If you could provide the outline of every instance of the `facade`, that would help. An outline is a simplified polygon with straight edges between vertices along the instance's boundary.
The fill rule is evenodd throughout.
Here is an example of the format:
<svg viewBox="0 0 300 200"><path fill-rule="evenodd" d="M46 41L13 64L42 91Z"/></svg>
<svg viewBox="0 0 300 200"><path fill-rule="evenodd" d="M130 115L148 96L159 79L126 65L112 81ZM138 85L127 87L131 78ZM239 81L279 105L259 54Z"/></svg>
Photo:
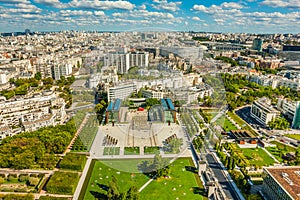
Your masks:
<svg viewBox="0 0 300 200"><path fill-rule="evenodd" d="M262 51L262 49L263 39L259 38L255 38L253 41L252 48L252 50Z"/></svg>
<svg viewBox="0 0 300 200"><path fill-rule="evenodd" d="M142 95L146 98L151 98L162 99L164 96L164 92L160 91L150 90L142 90Z"/></svg>
<svg viewBox="0 0 300 200"><path fill-rule="evenodd" d="M121 99L117 99L114 101L109 102L109 104L106 111L105 117L106 123L113 122L118 122L116 123L120 122L120 111L121 101L122 103Z"/></svg>
<svg viewBox="0 0 300 200"><path fill-rule="evenodd" d="M61 64L57 64L53 66L52 67L52 76L55 80L59 80L61 77L62 76L67 76L71 74L72 72L72 65L66 64L67 65Z"/></svg>
<svg viewBox="0 0 300 200"><path fill-rule="evenodd" d="M23 99L14 101L1 102L0 107L0 128L13 129L21 129L17 132L28 131L34 131L42 127L53 125L62 124L66 120L65 103L63 99L59 98L54 94L49 95L45 94L43 97L35 97L27 99ZM2 139L7 136L12 136L6 134L1 136ZM13 132L16 130L12 130Z"/></svg>
<svg viewBox="0 0 300 200"><path fill-rule="evenodd" d="M132 52L128 53L111 53L107 54L104 58L104 66L116 66L118 72L122 74L127 73L130 67L138 66L139 67L148 67L149 63L149 53L147 52Z"/></svg>
<svg viewBox="0 0 300 200"><path fill-rule="evenodd" d="M300 103L299 100L296 104L296 110L294 115L292 124L292 128L299 129L300 129Z"/></svg>
<svg viewBox="0 0 300 200"><path fill-rule="evenodd" d="M295 200L300 198L300 167L298 166L286 166L282 167L270 167L264 168L264 180L262 190L262 192L267 199L270 200L276 199L277 200Z"/></svg>
<svg viewBox="0 0 300 200"><path fill-rule="evenodd" d="M134 92L136 91L136 85L133 83L121 83L121 84L114 86L111 87L111 86L107 88L108 100L109 101L113 101L117 99L119 99L123 100L128 97Z"/></svg>
<svg viewBox="0 0 300 200"><path fill-rule="evenodd" d="M285 117L291 121L292 121L292 128L299 129L300 129L300 101L293 101L285 99L278 99L277 107L282 113Z"/></svg>
<svg viewBox="0 0 300 200"><path fill-rule="evenodd" d="M6 84L8 82L7 77L8 76L4 73L0 73L0 84Z"/></svg>
<svg viewBox="0 0 300 200"><path fill-rule="evenodd" d="M252 117L253 117L262 124L265 125L267 125L271 120L280 116L280 112L274 108L273 107L271 104L271 103L270 99L264 97L259 99L252 104L250 113Z"/></svg>

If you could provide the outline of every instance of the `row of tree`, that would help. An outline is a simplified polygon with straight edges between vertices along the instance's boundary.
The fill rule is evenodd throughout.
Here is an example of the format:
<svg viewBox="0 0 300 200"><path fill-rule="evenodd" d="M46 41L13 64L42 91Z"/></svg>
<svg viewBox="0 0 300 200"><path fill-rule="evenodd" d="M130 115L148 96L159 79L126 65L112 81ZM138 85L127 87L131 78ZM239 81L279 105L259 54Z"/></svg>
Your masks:
<svg viewBox="0 0 300 200"><path fill-rule="evenodd" d="M33 132L27 133L23 133L10 137L5 138L0 146L0 167L3 168L26 169L31 168L37 168L50 169L54 168L59 158L56 154L60 154L63 153L70 141L74 134L76 130L73 120L71 120L65 125L60 125L53 127L49 127L43 128Z"/></svg>

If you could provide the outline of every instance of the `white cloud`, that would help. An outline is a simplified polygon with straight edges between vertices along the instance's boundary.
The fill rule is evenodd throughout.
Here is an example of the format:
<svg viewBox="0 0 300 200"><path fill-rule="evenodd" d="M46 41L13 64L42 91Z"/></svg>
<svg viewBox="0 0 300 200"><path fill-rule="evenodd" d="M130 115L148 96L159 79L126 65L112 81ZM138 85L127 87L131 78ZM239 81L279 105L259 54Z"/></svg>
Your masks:
<svg viewBox="0 0 300 200"><path fill-rule="evenodd" d="M94 15L99 16L105 16L105 13L102 11L94 11Z"/></svg>
<svg viewBox="0 0 300 200"><path fill-rule="evenodd" d="M34 2L48 6L59 8L66 8L67 6L67 4L64 4L58 0L34 0Z"/></svg>
<svg viewBox="0 0 300 200"><path fill-rule="evenodd" d="M206 9L208 8L203 5L194 5L193 8L193 10L198 11L207 12L208 9Z"/></svg>
<svg viewBox="0 0 300 200"><path fill-rule="evenodd" d="M113 9L128 10L132 10L136 6L128 1L112 1L86 0L73 0L68 4L72 7L81 8L93 9L100 10L109 10Z"/></svg>
<svg viewBox="0 0 300 200"><path fill-rule="evenodd" d="M233 2L225 2L221 4L221 7L227 9L242 9L243 7L243 6L237 3Z"/></svg>
<svg viewBox="0 0 300 200"><path fill-rule="evenodd" d="M181 2L169 2L166 0L153 0L153 3L156 3L151 5L152 7L158 10L164 10L174 12L181 9L178 7L183 3Z"/></svg>
<svg viewBox="0 0 300 200"><path fill-rule="evenodd" d="M1 3L15 4L16 3L31 3L27 0L0 0Z"/></svg>
<svg viewBox="0 0 300 200"><path fill-rule="evenodd" d="M60 12L61 16L67 17L70 16L82 16L93 15L93 12L89 11L81 10L61 10Z"/></svg>
<svg viewBox="0 0 300 200"><path fill-rule="evenodd" d="M192 20L197 21L203 21L198 17L192 17Z"/></svg>
<svg viewBox="0 0 300 200"><path fill-rule="evenodd" d="M290 8L299 9L300 7L300 1L298 0L265 0L260 3L260 4L266 6L275 7L275 8L279 7Z"/></svg>

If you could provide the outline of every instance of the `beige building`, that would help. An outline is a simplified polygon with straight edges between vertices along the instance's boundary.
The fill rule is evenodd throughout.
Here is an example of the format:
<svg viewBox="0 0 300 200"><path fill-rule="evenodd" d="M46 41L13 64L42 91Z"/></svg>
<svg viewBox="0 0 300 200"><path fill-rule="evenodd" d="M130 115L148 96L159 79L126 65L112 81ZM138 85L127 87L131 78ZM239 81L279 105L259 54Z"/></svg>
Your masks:
<svg viewBox="0 0 300 200"><path fill-rule="evenodd" d="M263 195L269 200L293 200L300 199L300 166L286 166L282 167L270 167L264 168L264 180L262 190Z"/></svg>

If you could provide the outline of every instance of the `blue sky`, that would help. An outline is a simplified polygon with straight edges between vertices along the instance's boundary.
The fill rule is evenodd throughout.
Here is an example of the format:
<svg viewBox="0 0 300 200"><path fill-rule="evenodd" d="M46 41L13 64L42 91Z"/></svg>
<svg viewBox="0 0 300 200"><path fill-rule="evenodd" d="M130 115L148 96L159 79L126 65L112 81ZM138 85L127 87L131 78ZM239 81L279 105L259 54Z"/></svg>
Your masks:
<svg viewBox="0 0 300 200"><path fill-rule="evenodd" d="M211 1L205 0L130 0L126 1L114 0L0 0L0 32L4 32L23 31L27 28L33 31L83 30L114 31L122 31L139 30L143 31L152 30L197 31L227 32L266 33L300 33L300 0L261 0L227 1L215 0Z"/></svg>

